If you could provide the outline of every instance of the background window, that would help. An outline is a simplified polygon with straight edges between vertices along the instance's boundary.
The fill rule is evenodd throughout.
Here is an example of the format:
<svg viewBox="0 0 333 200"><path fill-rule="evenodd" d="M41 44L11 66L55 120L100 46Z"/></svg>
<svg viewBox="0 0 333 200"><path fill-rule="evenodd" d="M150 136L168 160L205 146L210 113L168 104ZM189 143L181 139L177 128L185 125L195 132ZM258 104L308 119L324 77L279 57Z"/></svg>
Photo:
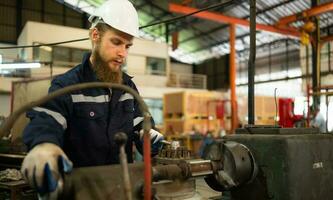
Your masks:
<svg viewBox="0 0 333 200"><path fill-rule="evenodd" d="M57 61L66 62L71 62L71 60L70 49L65 47L53 47L53 62Z"/></svg>
<svg viewBox="0 0 333 200"><path fill-rule="evenodd" d="M40 46L42 47L37 47L33 48L33 60L43 62L53 62L55 65L60 66L65 66L72 67L82 62L82 57L83 59L84 54L88 52L88 50L73 48L57 46L52 47L46 46ZM36 45L41 43L34 42L33 44Z"/></svg>
<svg viewBox="0 0 333 200"><path fill-rule="evenodd" d="M88 52L87 50L76 49L72 49L71 56L72 54L71 62L80 63L81 63L83 58L84 54Z"/></svg>
<svg viewBox="0 0 333 200"><path fill-rule="evenodd" d="M47 62L51 62L52 60L52 47L46 46L43 46L39 47L34 47L33 50L33 59L34 61ZM34 41L33 45L37 45L41 43L35 43Z"/></svg>
<svg viewBox="0 0 333 200"><path fill-rule="evenodd" d="M148 57L147 58L147 67L146 72L147 74L158 75L166 75L166 60L162 58Z"/></svg>

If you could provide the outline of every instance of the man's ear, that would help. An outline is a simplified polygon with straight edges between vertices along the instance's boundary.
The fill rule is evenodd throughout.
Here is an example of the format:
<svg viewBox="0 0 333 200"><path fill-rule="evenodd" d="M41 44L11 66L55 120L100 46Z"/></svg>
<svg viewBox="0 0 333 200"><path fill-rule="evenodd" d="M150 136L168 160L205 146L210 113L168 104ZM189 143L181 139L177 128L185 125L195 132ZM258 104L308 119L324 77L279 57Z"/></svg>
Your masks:
<svg viewBox="0 0 333 200"><path fill-rule="evenodd" d="M91 35L91 38L93 42L96 42L100 37L100 36L99 32L97 28L93 28Z"/></svg>

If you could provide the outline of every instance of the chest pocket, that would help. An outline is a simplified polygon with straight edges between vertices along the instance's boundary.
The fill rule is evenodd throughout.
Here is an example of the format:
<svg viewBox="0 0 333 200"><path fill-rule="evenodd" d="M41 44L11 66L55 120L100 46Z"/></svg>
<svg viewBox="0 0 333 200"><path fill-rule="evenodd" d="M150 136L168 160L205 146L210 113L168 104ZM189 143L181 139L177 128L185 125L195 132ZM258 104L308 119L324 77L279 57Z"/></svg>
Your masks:
<svg viewBox="0 0 333 200"><path fill-rule="evenodd" d="M88 142L96 140L96 141L92 143L97 143L105 139L106 128L107 122L106 124L107 118L107 105L93 104L88 104L86 103L74 105L73 112L74 110L72 121L72 127L71 135L72 139L80 138Z"/></svg>
<svg viewBox="0 0 333 200"><path fill-rule="evenodd" d="M74 113L76 117L84 119L90 119L95 120L100 119L106 116L107 109L106 106L93 104L94 105L78 105L74 106Z"/></svg>

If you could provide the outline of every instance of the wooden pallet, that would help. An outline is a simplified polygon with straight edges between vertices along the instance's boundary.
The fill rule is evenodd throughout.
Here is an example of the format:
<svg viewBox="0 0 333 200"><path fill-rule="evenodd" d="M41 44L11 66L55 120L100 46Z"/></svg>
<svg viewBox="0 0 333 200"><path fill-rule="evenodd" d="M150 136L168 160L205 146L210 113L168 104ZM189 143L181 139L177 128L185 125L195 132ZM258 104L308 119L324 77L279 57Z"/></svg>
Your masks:
<svg viewBox="0 0 333 200"><path fill-rule="evenodd" d="M177 92L175 93L169 93L164 95L163 102L164 100L163 114L165 119L177 119L181 118L186 119L208 119L208 115L215 115L215 112L213 106L208 107L208 102L215 100L217 98L215 93L209 92Z"/></svg>
<svg viewBox="0 0 333 200"><path fill-rule="evenodd" d="M215 119L211 120L205 119L165 119L164 122L164 133L167 135L174 135L187 134L196 133L205 134L209 131L214 131L219 130L220 126L220 121Z"/></svg>
<svg viewBox="0 0 333 200"><path fill-rule="evenodd" d="M255 96L255 124L261 124L274 125L274 118L276 114L276 108L275 101L274 97L264 96ZM244 122L245 123L247 123L246 119L248 115L248 106L247 97L243 96L245 97L240 97L238 100L238 113L240 120Z"/></svg>
<svg viewBox="0 0 333 200"><path fill-rule="evenodd" d="M275 119L275 117L273 116L256 116L255 123L255 124L260 125L274 125L276 124Z"/></svg>

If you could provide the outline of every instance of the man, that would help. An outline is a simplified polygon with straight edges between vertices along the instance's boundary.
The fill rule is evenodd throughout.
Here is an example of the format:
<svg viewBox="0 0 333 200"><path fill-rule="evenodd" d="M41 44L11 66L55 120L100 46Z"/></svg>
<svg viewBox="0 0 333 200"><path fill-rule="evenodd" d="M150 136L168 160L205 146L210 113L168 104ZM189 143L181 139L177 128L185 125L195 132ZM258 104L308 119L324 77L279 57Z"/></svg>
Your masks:
<svg viewBox="0 0 333 200"><path fill-rule="evenodd" d="M313 127L319 128L320 132L322 133L326 133L326 122L323 116L320 112L320 111L319 107L318 107L314 105L312 106L311 107L311 117L310 126Z"/></svg>
<svg viewBox="0 0 333 200"><path fill-rule="evenodd" d="M138 150L142 152L142 124L143 118L138 106L138 102L128 93L114 89L97 88L77 91L57 98L40 107L35 108L26 115L32 120L24 130L23 138L30 151L23 162L21 170L26 180L43 196L54 198L61 193L63 183L61 174L68 172L74 167L105 165L119 163L119 148L113 138L114 134L121 131L127 133L128 141L126 145L127 160L132 163L132 146L134 141ZM127 74L121 71L134 37L138 37L139 26L137 12L131 3L127 0L111 0L104 3L89 19L92 25L89 33L92 45L92 53L85 56L81 64L53 80L49 92L71 85L79 83L101 81L115 83L121 83L137 90L135 85ZM161 143L163 136L155 130L151 130L152 148L152 154L156 154Z"/></svg>

